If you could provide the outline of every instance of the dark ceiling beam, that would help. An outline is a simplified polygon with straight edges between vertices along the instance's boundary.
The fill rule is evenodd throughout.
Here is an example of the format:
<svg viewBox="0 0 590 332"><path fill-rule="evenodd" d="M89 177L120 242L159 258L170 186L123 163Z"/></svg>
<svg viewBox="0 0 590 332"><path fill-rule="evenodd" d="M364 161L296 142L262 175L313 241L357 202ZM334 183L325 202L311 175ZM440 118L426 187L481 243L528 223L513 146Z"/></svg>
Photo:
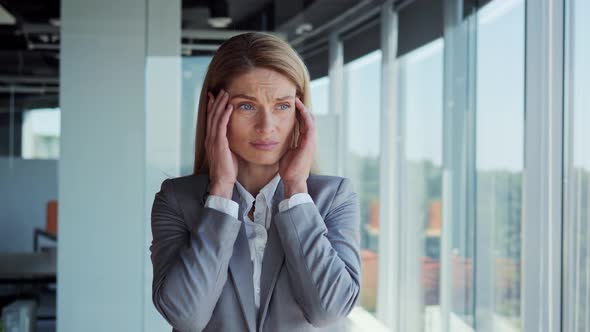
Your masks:
<svg viewBox="0 0 590 332"><path fill-rule="evenodd" d="M381 10L381 6L384 1L369 0L365 0L348 9L343 13L319 26L315 27L309 32L291 39L289 42L299 53L313 52L315 49L328 42L330 33L335 32L340 34L354 28L362 23L379 16Z"/></svg>
<svg viewBox="0 0 590 332"><path fill-rule="evenodd" d="M0 82L8 84L44 84L59 85L59 77L53 77L31 76L20 76L0 75Z"/></svg>
<svg viewBox="0 0 590 332"><path fill-rule="evenodd" d="M249 31L241 30L227 30L205 29L183 29L181 33L182 38L192 39L207 40L214 40L223 41L228 39L236 35L244 33ZM269 32L280 38L284 39L287 37L282 33Z"/></svg>
<svg viewBox="0 0 590 332"><path fill-rule="evenodd" d="M26 34L46 34L59 35L60 33L60 27L49 24L36 24L24 23L21 27L22 32Z"/></svg>
<svg viewBox="0 0 590 332"><path fill-rule="evenodd" d="M253 30L269 32L276 30L275 4L273 1L269 1L262 6L254 11L250 11L249 15L243 17L237 21L232 23L230 27L233 29L242 30Z"/></svg>
<svg viewBox="0 0 590 332"><path fill-rule="evenodd" d="M11 94L9 93L20 94L38 94L55 93L59 93L59 87L35 87L15 85L9 86L0 86L0 93L6 93Z"/></svg>
<svg viewBox="0 0 590 332"><path fill-rule="evenodd" d="M353 6L347 8L332 18L324 20L320 25L315 22L309 22L307 11L313 11L319 6L326 6L322 1L314 2L305 10L299 13L289 20L276 29L287 34L290 44L297 49L311 40L318 39L327 40L327 36L330 32L340 30L347 29L352 23L359 21L359 16L364 15L369 11L375 10L381 6L384 0L364 0L356 2ZM312 30L301 35L296 35L294 32L298 26L303 23L310 23L315 24Z"/></svg>

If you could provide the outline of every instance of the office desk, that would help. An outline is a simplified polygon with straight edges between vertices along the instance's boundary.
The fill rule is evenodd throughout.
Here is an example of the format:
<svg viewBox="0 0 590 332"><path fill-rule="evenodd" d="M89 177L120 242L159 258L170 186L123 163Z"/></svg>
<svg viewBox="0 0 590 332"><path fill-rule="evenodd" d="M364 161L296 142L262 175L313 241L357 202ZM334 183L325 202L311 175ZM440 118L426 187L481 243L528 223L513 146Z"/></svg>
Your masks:
<svg viewBox="0 0 590 332"><path fill-rule="evenodd" d="M17 292L7 297L10 301L23 298L26 299L34 299L39 305L44 286L49 284L56 283L57 259L57 251L53 250L48 252L22 253L0 253L0 285L13 285L17 286ZM50 313L38 312L36 318L39 321L55 321L55 302L49 312ZM34 289L22 293L22 289L29 287L30 284Z"/></svg>
<svg viewBox="0 0 590 332"><path fill-rule="evenodd" d="M24 253L0 253L0 284L31 283L49 283L56 282L57 260L57 251L50 252Z"/></svg>

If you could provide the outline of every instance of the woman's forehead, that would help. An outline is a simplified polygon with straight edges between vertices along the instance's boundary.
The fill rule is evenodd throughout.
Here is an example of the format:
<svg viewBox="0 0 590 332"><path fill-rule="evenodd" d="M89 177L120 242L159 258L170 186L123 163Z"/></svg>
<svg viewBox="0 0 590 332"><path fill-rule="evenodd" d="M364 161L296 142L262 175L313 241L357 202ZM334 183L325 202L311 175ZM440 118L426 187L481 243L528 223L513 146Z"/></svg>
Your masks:
<svg viewBox="0 0 590 332"><path fill-rule="evenodd" d="M235 88L229 89L230 98L240 98L254 100L261 100L265 99L270 100L293 100L296 94L296 90L294 86L284 86L256 84L252 85L248 84L249 85L236 85Z"/></svg>
<svg viewBox="0 0 590 332"><path fill-rule="evenodd" d="M245 94L250 93L267 93L272 92L283 93L296 90L296 85L283 75L275 71L264 68L256 68L233 79L228 89L235 93Z"/></svg>

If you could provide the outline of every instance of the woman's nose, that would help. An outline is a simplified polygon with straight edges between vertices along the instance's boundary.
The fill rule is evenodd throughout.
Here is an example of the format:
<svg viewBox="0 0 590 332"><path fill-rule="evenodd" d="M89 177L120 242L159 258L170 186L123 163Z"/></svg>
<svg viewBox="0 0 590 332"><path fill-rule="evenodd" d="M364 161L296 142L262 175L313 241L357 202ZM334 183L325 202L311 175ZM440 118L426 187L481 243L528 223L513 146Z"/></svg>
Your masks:
<svg viewBox="0 0 590 332"><path fill-rule="evenodd" d="M258 113L256 120L256 124L255 128L257 132L261 133L270 132L272 131L274 125L274 121L273 116L269 111L265 110L263 111Z"/></svg>

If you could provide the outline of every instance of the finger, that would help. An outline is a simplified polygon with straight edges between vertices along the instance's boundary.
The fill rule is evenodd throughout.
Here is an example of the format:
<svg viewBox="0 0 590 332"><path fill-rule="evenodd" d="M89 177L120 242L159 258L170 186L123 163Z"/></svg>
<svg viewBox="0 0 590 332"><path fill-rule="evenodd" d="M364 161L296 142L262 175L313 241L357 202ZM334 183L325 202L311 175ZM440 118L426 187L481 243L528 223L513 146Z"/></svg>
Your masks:
<svg viewBox="0 0 590 332"><path fill-rule="evenodd" d="M215 99L214 98L213 94L209 91L207 93L207 111L209 111L211 106Z"/></svg>
<svg viewBox="0 0 590 332"><path fill-rule="evenodd" d="M294 149L300 149L302 146L304 138L304 130L303 126L304 126L303 122L304 122L303 118L300 112L298 107L296 107L297 109L295 114L296 116L296 123L294 128L293 129L297 134L296 136Z"/></svg>
<svg viewBox="0 0 590 332"><path fill-rule="evenodd" d="M300 138L298 146L304 147L308 146L309 142L312 142L315 134L315 123L313 118L311 114L302 102L297 98L296 101L299 110L298 115L300 118Z"/></svg>
<svg viewBox="0 0 590 332"><path fill-rule="evenodd" d="M210 125L208 129L211 134L213 138L216 131L215 128L216 127L215 122L215 115L219 106L221 102L224 91L223 89L220 89L216 98L215 99L214 103L212 104L211 109L209 114L210 118Z"/></svg>
<svg viewBox="0 0 590 332"><path fill-rule="evenodd" d="M207 126L206 124L206 134L208 135L210 131L212 115L211 110L213 104L215 100L213 94L210 92L207 93L208 97L207 108L206 117L207 121L206 119Z"/></svg>
<svg viewBox="0 0 590 332"><path fill-rule="evenodd" d="M308 134L313 132L315 128L315 125L314 120L311 114L307 108L299 98L296 98L296 104L297 108L299 111L298 113L301 118L302 121L302 125L300 125L300 133L303 134Z"/></svg>
<svg viewBox="0 0 590 332"><path fill-rule="evenodd" d="M222 137L227 137L227 129L229 121L230 118L233 111L233 105L229 104L228 104L220 121L219 136Z"/></svg>
<svg viewBox="0 0 590 332"><path fill-rule="evenodd" d="M221 98L219 105L217 107L213 116L212 122L213 128L212 127L214 137L217 138L218 134L221 124L220 125L220 120L222 116L225 112L224 112L228 103L227 103L229 99L229 93L225 92L224 93Z"/></svg>
<svg viewBox="0 0 590 332"><path fill-rule="evenodd" d="M218 133L221 125L220 122L227 109L229 98L229 94L226 90L221 98L219 105L218 104L217 109L213 119L213 123L215 128L215 132Z"/></svg>
<svg viewBox="0 0 590 332"><path fill-rule="evenodd" d="M211 109L211 113L215 113L215 110L216 112L218 106L221 101L222 97L224 93L224 90L222 89L221 88L217 95L214 99L214 102Z"/></svg>

